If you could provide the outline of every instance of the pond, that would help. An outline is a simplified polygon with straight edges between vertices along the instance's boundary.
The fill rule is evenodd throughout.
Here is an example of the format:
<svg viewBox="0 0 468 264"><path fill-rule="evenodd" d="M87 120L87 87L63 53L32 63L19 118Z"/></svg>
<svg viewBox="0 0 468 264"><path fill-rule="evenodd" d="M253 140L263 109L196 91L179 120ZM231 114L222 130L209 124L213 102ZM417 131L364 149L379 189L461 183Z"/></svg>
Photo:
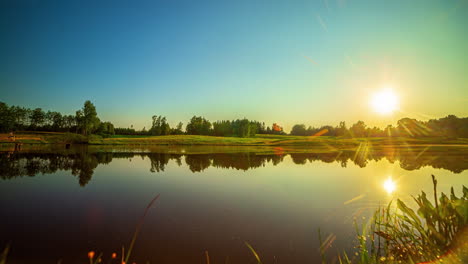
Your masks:
<svg viewBox="0 0 468 264"><path fill-rule="evenodd" d="M290 148L248 147L140 147L108 147L84 146L67 149L56 146L26 146L20 151L3 150L0 154L0 246L12 245L7 263L87 263L87 251L104 252L105 260L114 252L120 256L123 247L128 248L136 227L150 201L159 193L160 197L148 211L132 253L132 260L138 263L206 263L206 251L212 263L255 263L255 259L245 243L252 245L265 263L316 263L320 260L318 230L334 241L327 253L332 256L344 250L352 254L355 237L353 221L365 222L378 207L398 198L411 204L411 195L416 195L422 190L432 194L431 173L439 180L439 191L449 192L451 185L459 195L462 185L468 182L468 148L448 146L413 146L376 148L362 146L356 150Z"/></svg>

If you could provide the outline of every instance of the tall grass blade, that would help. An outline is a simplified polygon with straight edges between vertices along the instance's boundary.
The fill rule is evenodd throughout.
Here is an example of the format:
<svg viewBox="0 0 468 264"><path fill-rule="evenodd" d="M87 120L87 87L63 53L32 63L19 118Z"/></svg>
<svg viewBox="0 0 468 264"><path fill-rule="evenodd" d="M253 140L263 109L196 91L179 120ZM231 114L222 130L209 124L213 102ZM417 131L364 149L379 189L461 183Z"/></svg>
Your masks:
<svg viewBox="0 0 468 264"><path fill-rule="evenodd" d="M259 256L252 246L247 242L244 242L245 244L250 250L255 257L257 261L258 264L262 264L262 263Z"/></svg>
<svg viewBox="0 0 468 264"><path fill-rule="evenodd" d="M159 199L160 195L161 194L158 194L152 199L146 208L144 213L138 224L136 229L129 247L127 251L124 263L128 263L131 253L137 237L139 233L145 218L149 210L156 201L157 200Z"/></svg>
<svg viewBox="0 0 468 264"><path fill-rule="evenodd" d="M5 248L0 256L0 264L5 264L6 262L6 261L10 247L9 243Z"/></svg>
<svg viewBox="0 0 468 264"><path fill-rule="evenodd" d="M206 264L210 264L210 258L208 252L209 251L205 251L206 263Z"/></svg>

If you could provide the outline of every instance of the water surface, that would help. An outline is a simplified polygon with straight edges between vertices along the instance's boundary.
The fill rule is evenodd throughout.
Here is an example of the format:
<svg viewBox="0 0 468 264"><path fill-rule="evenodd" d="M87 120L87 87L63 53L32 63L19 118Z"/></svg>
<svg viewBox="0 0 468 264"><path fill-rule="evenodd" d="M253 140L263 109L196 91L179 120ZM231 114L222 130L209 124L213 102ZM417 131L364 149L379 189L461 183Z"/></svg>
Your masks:
<svg viewBox="0 0 468 264"><path fill-rule="evenodd" d="M330 255L344 248L352 253L354 236L353 220L365 221L379 205L386 205L390 200L398 198L411 203L410 195L417 195L421 190L432 191L431 174L437 175L441 191L448 192L451 185L460 193L462 184L467 184L468 149L464 147L419 147L411 146L379 149L364 147L354 151L321 149L229 147L79 147L68 149L49 147L27 147L19 152L7 151L0 152L0 235L0 247L11 243L9 263L56 263L61 259L65 263L85 263L88 251L104 252L107 259L112 252L120 253L122 246L128 247L135 228L148 203L155 195L160 194L160 198L148 213L134 249L133 259L139 263L205 263L205 251L209 252L212 263L256 263L245 244L245 240L256 249L265 263L316 263L319 259L317 229L336 237Z"/></svg>

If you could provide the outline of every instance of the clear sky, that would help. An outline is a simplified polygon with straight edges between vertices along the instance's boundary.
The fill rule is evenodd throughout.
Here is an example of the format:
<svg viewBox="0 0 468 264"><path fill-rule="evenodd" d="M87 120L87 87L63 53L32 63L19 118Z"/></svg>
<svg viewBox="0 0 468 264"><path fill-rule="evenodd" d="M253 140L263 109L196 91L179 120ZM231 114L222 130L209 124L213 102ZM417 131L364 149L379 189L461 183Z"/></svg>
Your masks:
<svg viewBox="0 0 468 264"><path fill-rule="evenodd" d="M202 115L210 120L246 118L282 124L288 130L295 122L318 126L325 124L337 125L342 119L349 124L361 119L369 124L383 126L405 116L423 119L443 117L449 114L468 116L468 1L442 0L373 0L369 1L351 0L263 1L247 0L181 1L177 0L155 1L48 1L0 0L0 100L8 104L71 113L82 107L84 101L90 99L96 106L101 120L111 121L117 126L149 127L152 114L165 115L172 125L187 120L194 115ZM388 85L392 86L400 101L400 110L391 115L381 115L369 108L369 99L374 92Z"/></svg>

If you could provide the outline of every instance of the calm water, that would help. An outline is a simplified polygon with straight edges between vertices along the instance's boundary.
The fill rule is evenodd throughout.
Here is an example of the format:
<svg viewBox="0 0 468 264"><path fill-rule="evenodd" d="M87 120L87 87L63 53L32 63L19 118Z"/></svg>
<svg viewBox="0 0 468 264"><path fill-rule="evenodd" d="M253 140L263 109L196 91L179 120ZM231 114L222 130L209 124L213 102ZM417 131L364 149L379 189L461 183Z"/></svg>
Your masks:
<svg viewBox="0 0 468 264"><path fill-rule="evenodd" d="M376 150L365 146L357 152L284 148L180 147L176 148L103 148L83 147L66 150L49 147L26 148L18 152L4 151L0 153L0 248L11 242L10 263L56 263L61 259L65 263L86 263L88 251L104 252L106 259L113 252L119 253L122 247L129 245L136 226L148 203L155 195L160 194L160 198L149 211L135 246L133 258L137 263L206 263L204 253L207 249L212 263L256 263L244 242L249 242L257 251L265 263L316 263L319 259L317 229L321 229L325 237L331 234L336 237L330 255L344 248L352 253L352 245L354 237L353 218L364 222L377 207L397 198L410 202L410 195L416 195L423 189L429 192L432 188L430 174L437 175L441 191L447 192L452 185L459 195L462 184L468 184L468 147L408 147Z"/></svg>

